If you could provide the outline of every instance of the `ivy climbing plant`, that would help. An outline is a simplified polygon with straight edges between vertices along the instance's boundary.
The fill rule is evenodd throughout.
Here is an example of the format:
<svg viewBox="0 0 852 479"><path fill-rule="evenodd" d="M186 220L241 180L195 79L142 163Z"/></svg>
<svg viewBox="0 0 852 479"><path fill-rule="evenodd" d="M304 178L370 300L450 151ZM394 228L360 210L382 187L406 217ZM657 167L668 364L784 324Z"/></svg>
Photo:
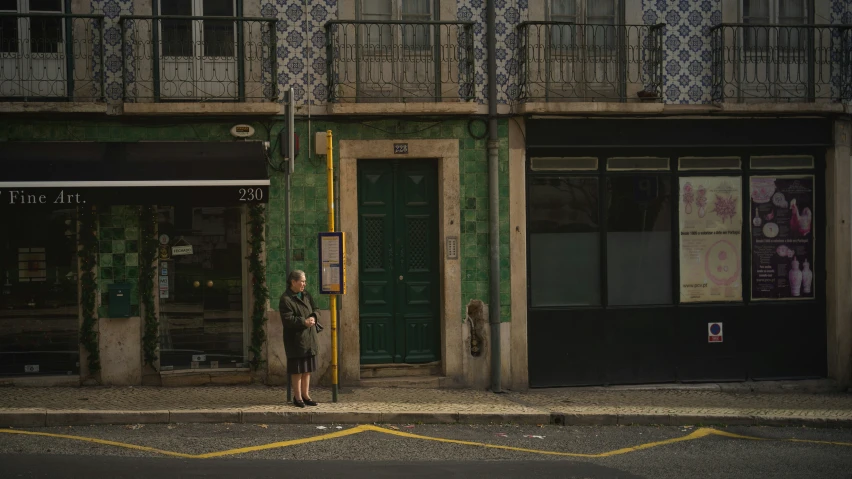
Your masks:
<svg viewBox="0 0 852 479"><path fill-rule="evenodd" d="M158 242L156 236L157 213L155 206L142 206L140 212L139 286L140 301L144 310L144 325L143 344L144 364L154 367L157 360L158 335L159 331L159 322L155 313L154 296L154 283L156 271L156 263L158 248Z"/></svg>
<svg viewBox="0 0 852 479"><path fill-rule="evenodd" d="M252 369L257 370L265 363L262 357L262 350L266 337L264 326L266 319L266 305L269 295L268 289L266 285L266 269L261 260L261 256L263 252L265 221L263 205L256 204L249 206L249 218L248 223L250 236L249 271L251 275L253 299L252 314L252 327L250 351L252 355L250 362Z"/></svg>
<svg viewBox="0 0 852 479"><path fill-rule="evenodd" d="M97 265L98 241L96 233L96 212L93 207L79 207L78 216L79 242L78 256L80 260L81 276L80 280L81 286L81 305L83 319L80 331L80 342L88 352L88 368L90 373L96 373L101 369L99 353L98 339L95 327L97 319L95 315L96 299L98 292L98 287L95 277L95 269Z"/></svg>

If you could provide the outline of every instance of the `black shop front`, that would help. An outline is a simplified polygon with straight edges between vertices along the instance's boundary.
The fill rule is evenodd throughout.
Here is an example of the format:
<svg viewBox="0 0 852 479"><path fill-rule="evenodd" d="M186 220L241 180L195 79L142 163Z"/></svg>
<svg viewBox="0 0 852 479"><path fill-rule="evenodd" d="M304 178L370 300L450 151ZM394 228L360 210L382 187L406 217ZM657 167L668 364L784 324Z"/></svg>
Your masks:
<svg viewBox="0 0 852 479"><path fill-rule="evenodd" d="M532 387L680 382L731 381L825 377L826 371L825 176L827 150L832 143L832 122L825 119L545 119L527 121L527 245L529 379Z"/></svg>
<svg viewBox="0 0 852 479"><path fill-rule="evenodd" d="M139 205L157 206L159 231L170 236L166 250L176 246L190 253L156 262L158 271L168 270L159 283L160 315L163 320L171 310L179 310L177 323L197 325L196 329L174 326L161 330L161 361L168 362L174 335L183 335L175 347L188 351L173 363L189 367L198 344L189 344L211 330L235 332L230 336L214 335L239 363L244 356L244 307L245 209L248 204L268 202L269 188L265 153L260 142L150 142L126 143L64 142L0 142L0 167L4 173L0 183L0 283L0 376L77 375L80 370L80 311L79 220L82 211L94 212L97 249L95 275L99 296L95 314L108 315L108 293L111 284L127 284L131 294L130 316L139 316L140 240ZM224 316L236 326L217 327L204 324L204 315ZM218 277L202 278L192 272L206 264ZM202 289L216 311L204 310Z"/></svg>

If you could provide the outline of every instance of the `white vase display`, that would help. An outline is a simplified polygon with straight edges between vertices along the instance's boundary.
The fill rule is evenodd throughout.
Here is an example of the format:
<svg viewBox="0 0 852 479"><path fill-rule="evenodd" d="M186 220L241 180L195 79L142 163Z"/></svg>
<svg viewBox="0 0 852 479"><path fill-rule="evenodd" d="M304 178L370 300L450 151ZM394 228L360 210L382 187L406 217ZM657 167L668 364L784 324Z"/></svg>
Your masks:
<svg viewBox="0 0 852 479"><path fill-rule="evenodd" d="M799 264L798 260L794 257L792 262L790 271L788 277L790 284L791 295L794 297L800 296L803 277L802 272L799 268Z"/></svg>
<svg viewBox="0 0 852 479"><path fill-rule="evenodd" d="M753 220L753 224L755 227L759 227L762 225L762 221L759 215L758 210L756 207L755 212L755 216Z"/></svg>
<svg viewBox="0 0 852 479"><path fill-rule="evenodd" d="M813 272L807 259L803 262L802 283L802 291L806 294L810 294L812 289Z"/></svg>

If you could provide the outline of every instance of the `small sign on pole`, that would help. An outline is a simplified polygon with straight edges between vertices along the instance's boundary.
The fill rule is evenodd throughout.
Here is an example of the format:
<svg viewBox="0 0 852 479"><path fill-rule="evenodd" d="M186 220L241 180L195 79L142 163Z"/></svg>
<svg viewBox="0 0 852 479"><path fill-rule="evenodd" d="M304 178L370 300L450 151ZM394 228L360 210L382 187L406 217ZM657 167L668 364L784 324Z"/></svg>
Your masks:
<svg viewBox="0 0 852 479"><path fill-rule="evenodd" d="M721 322L717 322L715 323L708 323L708 343L719 343L723 342L723 331Z"/></svg>
<svg viewBox="0 0 852 479"><path fill-rule="evenodd" d="M332 295L345 294L345 277L344 254L345 244L343 232L324 232L318 234L319 260L320 284L320 294L328 294Z"/></svg>

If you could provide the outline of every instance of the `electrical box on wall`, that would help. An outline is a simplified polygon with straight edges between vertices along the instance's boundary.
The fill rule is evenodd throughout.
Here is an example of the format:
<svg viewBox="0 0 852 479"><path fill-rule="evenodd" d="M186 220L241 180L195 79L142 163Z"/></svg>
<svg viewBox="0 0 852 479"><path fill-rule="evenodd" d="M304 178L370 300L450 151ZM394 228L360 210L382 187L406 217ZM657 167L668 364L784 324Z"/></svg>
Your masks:
<svg viewBox="0 0 852 479"><path fill-rule="evenodd" d="M327 155L327 134L326 130L321 132L315 132L315 154L320 155Z"/></svg>

